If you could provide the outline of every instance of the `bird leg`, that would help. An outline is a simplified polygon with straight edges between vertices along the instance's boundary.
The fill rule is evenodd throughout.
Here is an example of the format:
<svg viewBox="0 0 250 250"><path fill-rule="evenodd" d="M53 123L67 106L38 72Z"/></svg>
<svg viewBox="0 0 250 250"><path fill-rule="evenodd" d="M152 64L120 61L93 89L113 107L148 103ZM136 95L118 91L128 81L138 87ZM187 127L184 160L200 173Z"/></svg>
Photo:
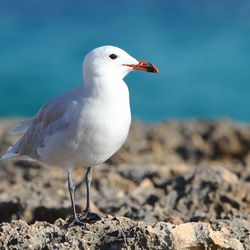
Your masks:
<svg viewBox="0 0 250 250"><path fill-rule="evenodd" d="M68 177L68 189L70 194L71 204L72 208L73 220L70 224L69 226L79 225L83 225L84 223L80 221L78 217L77 217L75 205L75 198L74 196L75 186L72 180L72 175L71 170L69 171L67 171Z"/></svg>
<svg viewBox="0 0 250 250"><path fill-rule="evenodd" d="M91 212L90 203L90 193L92 178L92 167L88 167L85 179L86 181L86 192L87 190L86 197L86 206L85 208L83 217L81 217L81 220L88 221L93 221L100 220L101 218L98 214Z"/></svg>
<svg viewBox="0 0 250 250"><path fill-rule="evenodd" d="M86 188L87 192L86 197L86 204L85 213L89 213L90 211L90 191L92 180L92 167L88 167L88 169L86 175Z"/></svg>

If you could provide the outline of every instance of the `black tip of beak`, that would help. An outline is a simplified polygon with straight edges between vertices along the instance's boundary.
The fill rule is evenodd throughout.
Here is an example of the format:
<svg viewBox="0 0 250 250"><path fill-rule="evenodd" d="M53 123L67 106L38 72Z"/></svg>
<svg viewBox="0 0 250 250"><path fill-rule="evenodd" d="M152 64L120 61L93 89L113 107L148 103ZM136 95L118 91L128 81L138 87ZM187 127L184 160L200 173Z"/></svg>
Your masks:
<svg viewBox="0 0 250 250"><path fill-rule="evenodd" d="M138 60L139 63L137 64L125 64L125 66L131 67L135 70L138 70L147 72L158 73L158 71L157 67L150 63L149 62L141 61Z"/></svg>
<svg viewBox="0 0 250 250"><path fill-rule="evenodd" d="M158 68L157 70L156 66L152 65L154 64L149 63L148 70L148 72L157 73L158 73Z"/></svg>

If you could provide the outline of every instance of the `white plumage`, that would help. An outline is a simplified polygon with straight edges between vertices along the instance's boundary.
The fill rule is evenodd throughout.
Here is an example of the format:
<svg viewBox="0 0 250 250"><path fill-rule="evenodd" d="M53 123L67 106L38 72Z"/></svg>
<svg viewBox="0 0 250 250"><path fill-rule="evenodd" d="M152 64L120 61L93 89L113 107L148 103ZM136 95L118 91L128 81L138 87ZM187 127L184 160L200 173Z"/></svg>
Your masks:
<svg viewBox="0 0 250 250"><path fill-rule="evenodd" d="M10 134L23 134L22 138L12 147L8 151L1 159L7 159L21 155L31 158L39 160L51 165L57 165L68 168L69 188L72 192L71 170L75 165L81 165L86 167L90 170L92 166L102 163L112 156L123 144L127 137L131 121L130 105L129 100L129 91L123 79L129 72L135 69L157 73L156 67L149 63L136 60L124 51L116 47L110 46L104 46L93 50L85 57L83 66L84 72L84 84L52 100L42 107L35 117L20 123L14 128L10 130ZM77 221L76 215L74 210L74 217ZM74 199L71 204L74 206Z"/></svg>

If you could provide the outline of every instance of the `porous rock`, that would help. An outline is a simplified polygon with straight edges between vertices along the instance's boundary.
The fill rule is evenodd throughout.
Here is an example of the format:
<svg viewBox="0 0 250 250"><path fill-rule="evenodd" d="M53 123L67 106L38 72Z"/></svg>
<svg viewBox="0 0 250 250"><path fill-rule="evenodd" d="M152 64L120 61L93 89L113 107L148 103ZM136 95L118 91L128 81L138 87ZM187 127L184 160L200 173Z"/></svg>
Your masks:
<svg viewBox="0 0 250 250"><path fill-rule="evenodd" d="M228 222L204 223L200 222L194 223L186 223L178 225L163 222L151 223L141 222L143 221L136 222L130 219L123 217L113 217L109 216L100 221L82 226L68 227L67 221L60 219L55 222L55 224L50 224L46 222L37 222L31 226L22 221L14 221L10 223L0 223L0 245L1 249L35 249L124 249L218 249L233 249L238 250L249 249L250 245L249 238L249 226L246 222L242 222L234 224L236 222ZM239 227L243 233L239 236L234 232L239 231Z"/></svg>
<svg viewBox="0 0 250 250"><path fill-rule="evenodd" d="M6 162L0 162L0 249L194 249L250 249L249 240L250 206L250 126L226 121L203 120L182 122L174 121L151 125L133 123L128 139L122 149L105 164L97 167L93 171L92 196L92 209L102 215L102 220L82 227L67 228L67 218L71 215L70 200L68 195L64 168L44 166L42 163L17 160ZM10 137L7 133L7 129L12 126L15 121L0 121L0 153L2 154L19 136ZM76 191L76 207L79 213L84 207L85 190L82 185ZM85 175L84 167L74 168L74 182L79 183Z"/></svg>

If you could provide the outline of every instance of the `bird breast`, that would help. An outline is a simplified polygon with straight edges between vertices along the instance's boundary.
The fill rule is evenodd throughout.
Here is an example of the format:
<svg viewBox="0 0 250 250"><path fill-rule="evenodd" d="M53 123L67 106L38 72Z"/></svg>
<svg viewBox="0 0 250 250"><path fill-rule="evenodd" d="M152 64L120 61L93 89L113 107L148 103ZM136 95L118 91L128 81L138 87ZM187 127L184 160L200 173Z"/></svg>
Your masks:
<svg viewBox="0 0 250 250"><path fill-rule="evenodd" d="M77 160L76 164L84 164L90 166L96 165L110 158L124 143L127 137L131 121L131 117L129 99L128 91L125 89L122 94L116 93L118 95L109 96L109 99L102 98L90 99L86 101L81 114L80 115L76 130L76 135L74 143L75 143L76 149L75 159Z"/></svg>

